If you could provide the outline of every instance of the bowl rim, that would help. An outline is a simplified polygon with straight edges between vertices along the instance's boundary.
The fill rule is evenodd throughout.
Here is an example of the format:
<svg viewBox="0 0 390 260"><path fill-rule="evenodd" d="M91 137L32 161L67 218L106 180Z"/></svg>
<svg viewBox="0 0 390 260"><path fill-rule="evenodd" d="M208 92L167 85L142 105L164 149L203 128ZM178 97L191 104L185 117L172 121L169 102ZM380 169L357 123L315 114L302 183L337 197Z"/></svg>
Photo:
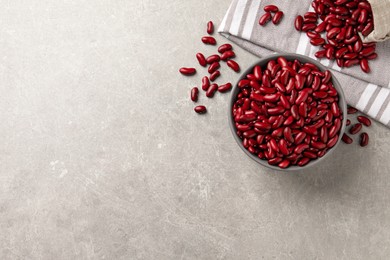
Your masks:
<svg viewBox="0 0 390 260"><path fill-rule="evenodd" d="M345 132L347 116L347 106L344 93L339 82L335 76L331 69L327 68L318 61L304 55L292 53L276 53L274 54L268 55L261 58L246 69L241 74L237 82L233 86L230 97L228 108L228 116L229 126L231 130L233 136L236 142L241 149L248 156L259 164L271 169L281 171L297 171L306 169L315 165L322 161L330 156L338 146L341 141L341 137ZM239 90L238 85L239 81L245 77L254 67L254 66L259 65L263 68L266 63L271 60L275 60L281 56L286 58L289 61L297 59L301 62L308 62L312 63L318 67L322 71L330 70L332 77L332 82L338 93L339 97L338 103L343 115L342 123L341 128L339 132L339 138L336 144L332 148L328 150L324 156L311 161L309 163L302 167L294 165L283 169L277 166L272 165L268 164L267 160L260 159L255 155L251 153L242 145L242 141L236 133L236 129L232 113L233 105L236 99Z"/></svg>

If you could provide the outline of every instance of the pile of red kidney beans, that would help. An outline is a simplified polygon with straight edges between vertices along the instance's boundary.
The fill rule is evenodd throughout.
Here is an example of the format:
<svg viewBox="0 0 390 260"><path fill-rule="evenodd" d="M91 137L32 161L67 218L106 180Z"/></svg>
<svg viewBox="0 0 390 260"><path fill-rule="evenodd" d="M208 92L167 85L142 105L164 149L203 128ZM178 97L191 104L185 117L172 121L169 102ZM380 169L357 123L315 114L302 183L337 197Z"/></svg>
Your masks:
<svg viewBox="0 0 390 260"><path fill-rule="evenodd" d="M218 54L213 54L207 57L207 58L200 52L196 54L196 58L200 66L209 68L207 69L209 76L205 75L202 79L201 89L206 92L206 96L211 99L217 91L221 93L227 92L231 90L232 86L230 82L220 85L213 83L221 74L220 69L220 62L222 61L226 62L227 66L236 72L239 72L240 70L239 64L233 60L235 54L232 49L232 45L227 43L219 46L218 49ZM196 69L192 67L191 68L183 67L178 71L182 74L188 76L194 75L196 73ZM204 36L201 40L204 44L211 45L216 45L217 43L216 39L211 36ZM197 102L199 94L199 90L197 86L191 89L190 97L193 102ZM194 108L195 113L203 114L207 112L207 108L203 105L199 105ZM207 34L212 35L214 31L214 26L212 21L207 22Z"/></svg>
<svg viewBox="0 0 390 260"><path fill-rule="evenodd" d="M375 51L376 43L363 43L359 34L366 36L372 32L374 28L374 24L371 7L367 0L339 0L335 1L329 0L313 0L312 5L314 12L306 12L303 17L299 15L295 20L295 26L296 30L305 32L310 39L310 43L315 46L322 46L321 50L317 51L315 55L318 58L326 58L330 60L336 60L339 67L350 67L359 64L362 70L366 73L370 72L368 61L377 58Z"/></svg>
<svg viewBox="0 0 390 260"><path fill-rule="evenodd" d="M338 142L343 116L338 104L339 98L338 93L333 85L330 71L321 72L317 66L311 63L302 64L299 60L289 61L281 56L274 60L270 60L264 69L258 65L238 83L239 91L232 112L238 136L242 139L243 146L251 153L262 159L267 160L270 165L276 165L283 169L293 165L302 166L317 158L322 156Z"/></svg>
<svg viewBox="0 0 390 260"><path fill-rule="evenodd" d="M283 168L291 166L305 166L311 161L324 156L340 139L347 144L351 144L354 140L349 136L358 134L363 128L371 125L370 119L361 115L356 117L358 122L350 126L349 131L340 137L343 115L338 103L339 99L338 93L333 85L330 71L320 71L318 67L311 63L302 63L298 60L289 61L281 56L274 60L269 61L265 67L255 66L238 84L239 92L233 106L233 118L238 136L242 141L242 145L251 153L273 165ZM295 20L295 28L299 31L304 31L310 39L311 44L323 48L314 55L319 58L335 59L339 67L349 67L359 64L363 72L370 73L368 61L376 58L375 43L362 43L359 33L366 37L374 28L371 8L367 0L315 0L311 3L315 11L305 13L303 17L299 15ZM206 67L209 75L203 76L201 87L208 98L212 98L217 91L223 93L231 90L232 86L230 82L220 85L213 83L220 75L220 62L224 61L234 72L239 72L241 67L232 59L236 56L229 43L218 46L218 53L206 57L200 52L195 55L200 66ZM270 20L277 26L284 14L276 5L268 5L264 7L265 13L259 18L259 24L264 27ZM211 21L207 25L207 35L200 40L206 45L216 45L217 41L212 36L215 27ZM179 70L182 75L190 76L196 74L196 69L192 67L184 67ZM197 103L199 92L198 87L193 87L190 93L191 100ZM363 131L359 142L362 147L368 145L369 135ZM207 112L206 106L199 105L194 108L195 113L203 114ZM357 109L348 106L348 116L357 113ZM347 126L351 125L351 120L347 119Z"/></svg>

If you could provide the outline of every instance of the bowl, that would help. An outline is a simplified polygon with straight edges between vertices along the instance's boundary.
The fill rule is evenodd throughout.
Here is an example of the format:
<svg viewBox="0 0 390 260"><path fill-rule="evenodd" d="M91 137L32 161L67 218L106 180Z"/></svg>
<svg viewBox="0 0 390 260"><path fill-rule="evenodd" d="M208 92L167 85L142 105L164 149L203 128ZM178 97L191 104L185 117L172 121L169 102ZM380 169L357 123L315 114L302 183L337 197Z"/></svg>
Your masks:
<svg viewBox="0 0 390 260"><path fill-rule="evenodd" d="M316 159L310 161L309 163L302 167L294 165L288 167L284 169L280 168L280 167L268 164L267 160L260 159L257 155L251 153L243 146L242 141L236 133L236 128L234 120L232 111L234 103L239 92L238 83L241 79L245 78L247 74L251 72L254 66L258 65L265 69L267 63L271 60L275 60L279 57L285 57L288 61L292 61L296 59L303 63L309 62L315 64L322 72L328 69L317 61L306 56L297 54L280 54L273 54L262 58L257 62L244 71L237 82L233 87L231 94L230 101L228 108L228 115L229 125L232 132L233 136L236 141L238 145L244 152L248 156L255 161L261 165L271 169L282 171L295 171L305 169L314 165L322 161L331 156L331 155L340 143L341 138L345 131L346 123L347 106L342 88L332 72L332 82L338 93L339 97L338 103L340 108L342 112L343 117L340 131L339 132L339 138L336 144L331 148L327 151L325 155Z"/></svg>

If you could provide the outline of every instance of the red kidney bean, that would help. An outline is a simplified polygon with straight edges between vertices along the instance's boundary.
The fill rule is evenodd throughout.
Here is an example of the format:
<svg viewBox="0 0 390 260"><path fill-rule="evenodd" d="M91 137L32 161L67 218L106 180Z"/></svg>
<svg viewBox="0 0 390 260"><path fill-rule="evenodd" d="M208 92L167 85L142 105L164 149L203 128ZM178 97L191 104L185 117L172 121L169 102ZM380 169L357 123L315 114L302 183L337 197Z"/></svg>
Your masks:
<svg viewBox="0 0 390 260"><path fill-rule="evenodd" d="M203 54L202 53L198 53L197 52L196 57L200 65L204 67L207 65L207 62Z"/></svg>
<svg viewBox="0 0 390 260"><path fill-rule="evenodd" d="M229 59L233 58L234 56L235 58L235 53L233 51L229 50L225 52L221 55L221 60L226 61Z"/></svg>
<svg viewBox="0 0 390 260"><path fill-rule="evenodd" d="M347 144L349 144L353 143L353 139L348 136L347 134L343 134L342 139L343 142Z"/></svg>
<svg viewBox="0 0 390 260"><path fill-rule="evenodd" d="M350 59L352 60L347 60L344 62L344 66L347 67L347 68L357 64L359 64L359 59Z"/></svg>
<svg viewBox="0 0 390 260"><path fill-rule="evenodd" d="M278 164L279 167L283 169L288 167L290 165L290 161L286 159L284 160Z"/></svg>
<svg viewBox="0 0 390 260"><path fill-rule="evenodd" d="M363 132L360 136L360 146L365 147L363 146L367 146L369 142L369 138L368 134L364 132L364 134Z"/></svg>
<svg viewBox="0 0 390 260"><path fill-rule="evenodd" d="M216 81L214 80L220 76L220 71L216 70L218 71L213 72L210 76L210 80L212 81Z"/></svg>
<svg viewBox="0 0 390 260"><path fill-rule="evenodd" d="M220 68L220 66L219 62L215 62L211 64L208 69L208 71L211 75L213 73Z"/></svg>
<svg viewBox="0 0 390 260"><path fill-rule="evenodd" d="M350 114L354 114L358 112L358 110L356 108L352 107L348 107L347 109L347 113Z"/></svg>
<svg viewBox="0 0 390 260"><path fill-rule="evenodd" d="M214 30L214 26L212 21L209 21L207 24L207 33L209 34L213 34Z"/></svg>
<svg viewBox="0 0 390 260"><path fill-rule="evenodd" d="M197 87L193 87L195 88L192 88L190 98L191 96L191 100L195 102L198 100L199 89Z"/></svg>
<svg viewBox="0 0 390 260"><path fill-rule="evenodd" d="M276 165L283 161L284 160L280 157L274 157L276 158L269 159L268 162L270 165Z"/></svg>
<svg viewBox="0 0 390 260"><path fill-rule="evenodd" d="M232 86L232 85L231 83L228 83L221 85L218 87L218 91L222 93L226 92L231 90Z"/></svg>
<svg viewBox="0 0 390 260"><path fill-rule="evenodd" d="M310 43L315 46L319 46L324 44L325 43L325 39L321 38L314 38L310 40Z"/></svg>
<svg viewBox="0 0 390 260"><path fill-rule="evenodd" d="M301 167L302 167L309 163L310 159L310 158L305 157L303 158L302 159L298 161L297 165Z"/></svg>
<svg viewBox="0 0 390 260"><path fill-rule="evenodd" d="M268 5L264 7L264 11L267 12L278 12L279 10L277 6L273 5Z"/></svg>
<svg viewBox="0 0 390 260"><path fill-rule="evenodd" d="M189 68L183 67L179 69L179 72L182 74L187 76L192 75L196 73L196 69L194 68Z"/></svg>
<svg viewBox="0 0 390 260"><path fill-rule="evenodd" d="M236 72L239 72L240 71L240 67L239 66L236 62L232 60L228 60L227 63L227 64L230 68Z"/></svg>
<svg viewBox="0 0 390 260"><path fill-rule="evenodd" d="M208 87L209 89L210 83L209 78L206 76L205 75L202 79L202 90L207 91Z"/></svg>
<svg viewBox="0 0 390 260"><path fill-rule="evenodd" d="M205 37L201 37L203 38L201 39L204 44L212 45L216 45L217 42L216 41L214 37L208 36L203 36Z"/></svg>
<svg viewBox="0 0 390 260"><path fill-rule="evenodd" d="M227 51L232 50L232 45L227 43L225 44L224 44L220 46L219 45L218 51L219 53L223 53Z"/></svg>
<svg viewBox="0 0 390 260"><path fill-rule="evenodd" d="M326 147L328 148L331 148L337 143L339 136L337 135L336 134L333 138L329 139L330 140L326 143Z"/></svg>
<svg viewBox="0 0 390 260"><path fill-rule="evenodd" d="M361 123L357 123L351 127L349 131L349 133L353 135L357 133L361 130L362 126L362 125Z"/></svg>
<svg viewBox="0 0 390 260"><path fill-rule="evenodd" d="M201 105L197 106L194 108L194 110L195 112L199 114L203 114L207 112L207 110L205 106Z"/></svg>
<svg viewBox="0 0 390 260"><path fill-rule="evenodd" d="M259 20L259 24L262 26L263 26L272 19L270 18L272 17L270 12L267 12L261 16Z"/></svg>
<svg viewBox="0 0 390 260"><path fill-rule="evenodd" d="M368 118L364 116L358 116L357 119L359 122L368 127L371 126L371 120Z"/></svg>
<svg viewBox="0 0 390 260"><path fill-rule="evenodd" d="M306 32L310 30L313 30L317 27L315 23L306 23L308 24L304 24L302 27L302 31Z"/></svg>
<svg viewBox="0 0 390 260"><path fill-rule="evenodd" d="M366 73L369 73L370 72L370 68L368 62L368 60L366 59L361 59L360 62L360 66L362 70Z"/></svg>
<svg viewBox="0 0 390 260"><path fill-rule="evenodd" d="M214 83L213 85L212 83L206 92L206 96L210 98L214 96L215 93L218 89L218 85Z"/></svg>
<svg viewBox="0 0 390 260"><path fill-rule="evenodd" d="M251 82L247 79L243 79L239 81L238 86L239 88L243 88L249 85L250 83Z"/></svg>
<svg viewBox="0 0 390 260"><path fill-rule="evenodd" d="M298 15L295 20L295 27L297 31L302 31L303 23L303 17L299 15Z"/></svg>
<svg viewBox="0 0 390 260"><path fill-rule="evenodd" d="M220 56L216 54L212 55L208 57L207 56L206 62L209 64L211 64L215 62L219 62L220 60Z"/></svg>
<svg viewBox="0 0 390 260"><path fill-rule="evenodd" d="M278 11L278 13L277 11L272 19L272 22L276 25L277 23L278 25L283 16L283 12L282 11Z"/></svg>

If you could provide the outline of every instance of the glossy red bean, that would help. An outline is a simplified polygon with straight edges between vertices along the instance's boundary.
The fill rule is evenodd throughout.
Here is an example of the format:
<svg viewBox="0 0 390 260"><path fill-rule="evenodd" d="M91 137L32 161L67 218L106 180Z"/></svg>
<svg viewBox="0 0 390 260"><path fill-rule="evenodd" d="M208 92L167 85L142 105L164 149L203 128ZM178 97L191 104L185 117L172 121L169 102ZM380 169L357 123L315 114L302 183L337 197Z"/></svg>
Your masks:
<svg viewBox="0 0 390 260"><path fill-rule="evenodd" d="M357 133L361 130L362 126L362 125L361 123L357 123L351 127L349 131L349 133L353 135Z"/></svg>
<svg viewBox="0 0 390 260"><path fill-rule="evenodd" d="M267 12L278 12L279 10L277 6L273 5L268 5L264 7L264 11Z"/></svg>
<svg viewBox="0 0 390 260"><path fill-rule="evenodd" d="M335 137L328 139L330 140L326 143L326 147L328 148L332 148L337 142L339 138L339 136L337 135L333 136Z"/></svg>
<svg viewBox="0 0 390 260"><path fill-rule="evenodd" d="M183 67L179 69L179 72L184 75L188 76L193 75L196 73L196 69L194 68L189 68Z"/></svg>
<svg viewBox="0 0 390 260"><path fill-rule="evenodd" d="M263 26L272 19L270 18L272 17L270 12L267 12L261 16L259 20L259 24L262 26Z"/></svg>
<svg viewBox="0 0 390 260"><path fill-rule="evenodd" d="M214 30L214 26L212 21L209 21L207 24L207 33L209 34L213 34Z"/></svg>
<svg viewBox="0 0 390 260"><path fill-rule="evenodd" d="M191 89L191 93L190 96L192 101L196 102L198 99L199 89L196 87L195 87Z"/></svg>
<svg viewBox="0 0 390 260"><path fill-rule="evenodd" d="M276 165L283 161L283 158L279 157L274 157L276 158L269 159L268 162L270 165Z"/></svg>
<svg viewBox="0 0 390 260"><path fill-rule="evenodd" d="M214 83L213 85L212 83L206 92L206 96L210 98L214 96L215 93L218 89L218 85Z"/></svg>
<svg viewBox="0 0 390 260"><path fill-rule="evenodd" d="M208 87L209 89L210 83L209 78L206 76L205 75L202 79L202 90L207 91Z"/></svg>
<svg viewBox="0 0 390 260"><path fill-rule="evenodd" d="M204 44L212 45L216 45L217 42L216 41L214 37L208 36L203 36L205 37L201 37L203 38L201 39Z"/></svg>
<svg viewBox="0 0 390 260"><path fill-rule="evenodd" d="M232 87L232 84L231 83L227 83L222 85L221 84L218 88L218 91L222 93L230 91Z"/></svg>
<svg viewBox="0 0 390 260"><path fill-rule="evenodd" d="M283 169L288 167L290 165L290 161L286 159L284 160L278 164L279 167Z"/></svg>
<svg viewBox="0 0 390 260"><path fill-rule="evenodd" d="M368 134L364 132L364 134L363 132L360 136L360 146L365 147L363 146L367 146L369 142L369 138Z"/></svg>
<svg viewBox="0 0 390 260"><path fill-rule="evenodd" d="M366 73L370 73L370 71L371 71L369 66L368 61L367 59L361 59L360 62L360 66L362 70Z"/></svg>
<svg viewBox="0 0 390 260"><path fill-rule="evenodd" d="M232 50L232 45L227 43L225 44L224 44L220 46L219 45L218 51L219 53L223 53L227 51Z"/></svg>
<svg viewBox="0 0 390 260"><path fill-rule="evenodd" d="M212 74L213 73L219 69L220 67L219 61L218 63L217 61L213 63L209 66L208 71L208 73Z"/></svg>
<svg viewBox="0 0 390 260"><path fill-rule="evenodd" d="M354 114L358 112L358 110L356 108L352 107L348 107L347 110L347 114Z"/></svg>
<svg viewBox="0 0 390 260"><path fill-rule="evenodd" d="M302 31L303 23L303 17L299 15L298 15L295 20L295 23L294 24L297 31Z"/></svg>
<svg viewBox="0 0 390 260"><path fill-rule="evenodd" d="M230 68L236 72L239 72L240 71L240 67L239 66L237 62L236 64L236 62L232 60L228 60L227 63L227 64Z"/></svg>
<svg viewBox="0 0 390 260"><path fill-rule="evenodd" d="M215 62L219 62L220 60L220 56L216 54L212 55L211 54L208 58L207 56L206 62L209 64L211 64Z"/></svg>
<svg viewBox="0 0 390 260"><path fill-rule="evenodd" d="M199 114L203 114L207 112L207 110L205 106L201 105L200 106L196 106L194 109L195 112Z"/></svg>
<svg viewBox="0 0 390 260"><path fill-rule="evenodd" d="M278 25L283 16L283 12L281 11L277 11L274 16L273 15L272 22L276 25L277 23Z"/></svg>
<svg viewBox="0 0 390 260"><path fill-rule="evenodd" d="M220 75L220 71L216 70L218 71L213 72L210 76L210 80L213 81L215 81L217 77L218 78Z"/></svg>
<svg viewBox="0 0 390 260"><path fill-rule="evenodd" d="M342 139L343 142L347 144L349 144L353 143L353 139L348 136L347 134L343 134Z"/></svg>
<svg viewBox="0 0 390 260"><path fill-rule="evenodd" d="M203 54L202 53L198 53L197 52L196 57L200 65L204 67L207 65L207 62Z"/></svg>
<svg viewBox="0 0 390 260"><path fill-rule="evenodd" d="M220 58L222 59L220 60L227 61L229 59L233 58L234 56L235 58L235 53L233 51L229 50L227 51L226 51L222 54Z"/></svg>
<svg viewBox="0 0 390 260"><path fill-rule="evenodd" d="M368 127L371 126L371 120L368 118L364 116L358 116L357 119L359 122Z"/></svg>

